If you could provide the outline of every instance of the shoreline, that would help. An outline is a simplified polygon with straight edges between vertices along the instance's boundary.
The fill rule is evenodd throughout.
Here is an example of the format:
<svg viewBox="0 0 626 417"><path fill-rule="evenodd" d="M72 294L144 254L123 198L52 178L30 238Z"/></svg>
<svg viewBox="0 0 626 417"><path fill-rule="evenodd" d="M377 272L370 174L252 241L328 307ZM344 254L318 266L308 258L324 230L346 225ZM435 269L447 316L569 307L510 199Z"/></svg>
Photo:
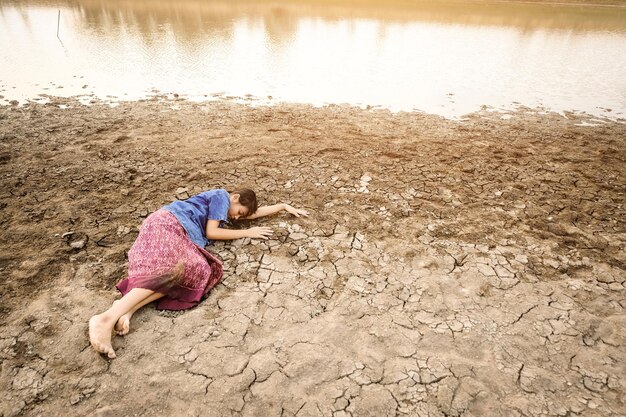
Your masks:
<svg viewBox="0 0 626 417"><path fill-rule="evenodd" d="M198 415L365 415L421 415L496 414L616 416L625 415L626 328L623 322L626 254L626 124L614 122L578 127L587 117L515 112L507 121L490 112L473 113L463 123L424 113L400 113L338 105L319 107L295 104L255 107L224 101L203 102L146 100L110 106L100 103L63 109L49 105L0 106L0 239L3 243L0 270L6 277L0 284L2 331L0 415L173 414L182 407ZM150 305L136 314L129 336L113 338L118 358L111 362L95 355L85 335L88 317L108 306L117 295L112 286L126 274L126 256L143 218L165 204L210 188L234 188L243 184L257 190L261 205L288 202L310 211L309 219L279 215L250 223L271 227L276 235L268 241L239 240L208 247L224 261L225 277L196 309L181 313L156 312ZM77 103L67 99L56 99L59 104Z"/></svg>
<svg viewBox="0 0 626 417"><path fill-rule="evenodd" d="M37 100L29 99L22 103L17 100L10 100L0 95L0 100L4 99L7 103L0 103L0 108L7 107L27 108L31 106L55 106L62 110L70 110L77 107L106 106L113 108L123 104L128 105L134 103L159 103L173 110L177 110L177 105L208 105L219 102L258 108L271 108L285 106L300 106L318 109L337 107L365 111L380 111L392 114L404 114L440 118L450 121L462 122L475 117L485 117L489 114L500 115L502 120L507 120L511 117L521 117L525 115L553 117L560 117L578 122L580 126L596 126L609 123L626 124L626 114L602 107L597 107L604 113L600 114L593 114L583 110L572 109L559 111L539 106L535 107L519 104L511 103L510 107L504 106L498 107L483 105L477 110L455 116L447 116L416 109L411 110L395 109L382 105L339 103L312 103L280 101L270 96L266 98L249 95L243 96L229 95L218 93L206 95L202 98L188 96L183 94L155 92L151 95L139 98L126 99L118 97L112 97L106 100L92 94L70 96L66 97L47 94L39 94Z"/></svg>

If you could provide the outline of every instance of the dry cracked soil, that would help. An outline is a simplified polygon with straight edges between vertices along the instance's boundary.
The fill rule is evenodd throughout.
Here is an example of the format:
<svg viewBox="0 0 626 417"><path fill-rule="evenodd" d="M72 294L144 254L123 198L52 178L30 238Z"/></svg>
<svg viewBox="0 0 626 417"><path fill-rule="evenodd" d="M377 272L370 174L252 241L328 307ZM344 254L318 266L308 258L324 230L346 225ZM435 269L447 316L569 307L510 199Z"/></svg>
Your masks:
<svg viewBox="0 0 626 417"><path fill-rule="evenodd" d="M497 113L481 111L460 122L422 114L333 106L320 108L287 104L260 108L227 101L204 103L159 99L109 106L100 102L86 107L70 99L53 99L47 104L0 107L0 226L1 254L0 416L54 415L139 416L473 416L626 416L625 225L626 124L617 121L581 127L583 117L519 110L505 120ZM257 190L262 204L285 202L310 210L308 219L279 215L249 223L271 227L275 236L266 242L244 239L208 247L225 263L225 277L197 308L181 313L159 312L149 305L134 316L130 335L112 339L119 358L109 361L91 350L86 335L88 317L107 308L117 296L113 285L126 274L126 256L143 218L166 203L215 187L231 189L242 184Z"/></svg>

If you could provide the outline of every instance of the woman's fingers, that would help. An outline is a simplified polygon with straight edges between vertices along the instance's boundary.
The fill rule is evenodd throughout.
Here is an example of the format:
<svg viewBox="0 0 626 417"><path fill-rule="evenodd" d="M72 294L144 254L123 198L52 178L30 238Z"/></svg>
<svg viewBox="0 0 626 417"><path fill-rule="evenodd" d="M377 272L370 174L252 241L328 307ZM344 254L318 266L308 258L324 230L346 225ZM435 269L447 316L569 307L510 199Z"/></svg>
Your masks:
<svg viewBox="0 0 626 417"><path fill-rule="evenodd" d="M297 209L291 206L288 206L288 209L287 209L289 213L297 217L304 216L308 216L308 211L301 209Z"/></svg>
<svg viewBox="0 0 626 417"><path fill-rule="evenodd" d="M267 227L255 227L251 229L251 233L250 237L252 238L261 239L266 239L273 234L273 232L271 228Z"/></svg>

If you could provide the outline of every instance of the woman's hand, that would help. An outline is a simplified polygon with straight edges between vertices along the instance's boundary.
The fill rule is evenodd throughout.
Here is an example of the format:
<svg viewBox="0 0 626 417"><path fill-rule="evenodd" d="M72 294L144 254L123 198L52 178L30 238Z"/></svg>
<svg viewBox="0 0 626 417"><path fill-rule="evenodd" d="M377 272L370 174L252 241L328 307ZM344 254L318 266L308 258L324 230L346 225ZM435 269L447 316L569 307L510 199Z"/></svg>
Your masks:
<svg viewBox="0 0 626 417"><path fill-rule="evenodd" d="M265 240L269 238L273 233L273 231L268 227L253 227L246 230L247 234L247 238L248 237L255 239L261 239Z"/></svg>
<svg viewBox="0 0 626 417"><path fill-rule="evenodd" d="M305 210L301 209L297 209L291 206L292 205L285 204L284 210L297 217L303 216L307 217L309 213Z"/></svg>

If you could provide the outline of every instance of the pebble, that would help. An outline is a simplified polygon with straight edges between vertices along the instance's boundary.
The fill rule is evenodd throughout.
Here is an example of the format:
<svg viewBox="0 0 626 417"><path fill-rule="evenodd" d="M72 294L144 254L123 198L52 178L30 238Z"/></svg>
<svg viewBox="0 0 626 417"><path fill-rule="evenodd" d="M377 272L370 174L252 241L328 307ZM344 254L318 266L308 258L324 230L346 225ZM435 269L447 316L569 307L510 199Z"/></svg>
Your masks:
<svg viewBox="0 0 626 417"><path fill-rule="evenodd" d="M181 200L189 198L188 189L185 187L180 187L176 189L175 193L177 198Z"/></svg>
<svg viewBox="0 0 626 417"><path fill-rule="evenodd" d="M528 263L528 259L526 255L519 254L515 256L515 260L523 264L527 264Z"/></svg>
<svg viewBox="0 0 626 417"><path fill-rule="evenodd" d="M81 249L85 247L87 243L87 238L83 238L69 243L70 247L74 249Z"/></svg>
<svg viewBox="0 0 626 417"><path fill-rule="evenodd" d="M304 233L295 232L290 234L289 237L294 240L303 240L307 238L308 236Z"/></svg>

